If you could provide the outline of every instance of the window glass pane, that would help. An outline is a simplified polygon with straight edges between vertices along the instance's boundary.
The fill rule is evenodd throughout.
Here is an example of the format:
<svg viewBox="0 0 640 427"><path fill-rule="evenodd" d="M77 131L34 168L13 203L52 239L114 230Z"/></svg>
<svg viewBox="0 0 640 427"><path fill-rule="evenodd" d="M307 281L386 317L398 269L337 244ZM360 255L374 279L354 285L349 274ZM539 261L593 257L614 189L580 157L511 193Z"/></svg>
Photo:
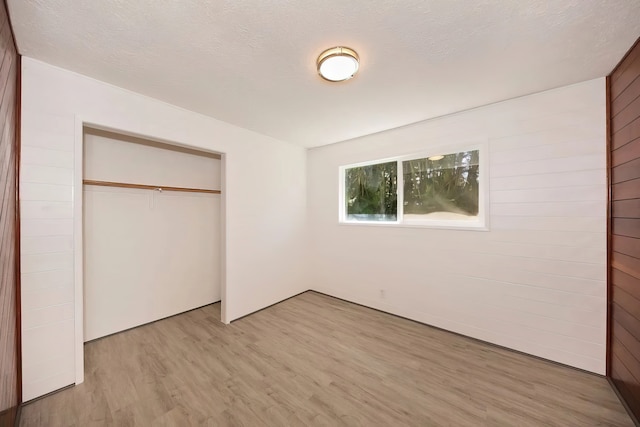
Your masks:
<svg viewBox="0 0 640 427"><path fill-rule="evenodd" d="M345 170L345 207L347 220L364 221L396 221L397 217L397 162L384 163L351 168Z"/></svg>
<svg viewBox="0 0 640 427"><path fill-rule="evenodd" d="M404 200L403 213L406 220L424 219L431 220L476 220L479 209L479 150L474 150L407 161L403 161L404 193Z"/></svg>

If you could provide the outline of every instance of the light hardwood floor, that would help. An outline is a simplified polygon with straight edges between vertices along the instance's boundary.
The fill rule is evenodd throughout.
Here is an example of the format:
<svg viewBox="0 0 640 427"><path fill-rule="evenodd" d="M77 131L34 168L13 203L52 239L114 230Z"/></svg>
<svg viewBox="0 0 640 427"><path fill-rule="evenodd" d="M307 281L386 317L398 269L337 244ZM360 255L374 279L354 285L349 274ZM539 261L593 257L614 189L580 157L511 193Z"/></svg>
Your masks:
<svg viewBox="0 0 640 427"><path fill-rule="evenodd" d="M260 426L316 425L330 426L629 426L633 424L604 378L540 360L312 292L308 292L225 326L219 322L219 303L86 344L86 382L24 406L21 426L157 425Z"/></svg>

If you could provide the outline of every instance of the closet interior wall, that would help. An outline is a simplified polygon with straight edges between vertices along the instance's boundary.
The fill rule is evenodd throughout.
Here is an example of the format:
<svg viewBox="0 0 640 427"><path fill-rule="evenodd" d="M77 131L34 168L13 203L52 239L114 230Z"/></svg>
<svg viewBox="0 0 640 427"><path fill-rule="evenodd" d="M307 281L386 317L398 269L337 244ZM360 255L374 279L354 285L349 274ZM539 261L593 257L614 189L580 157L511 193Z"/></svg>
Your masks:
<svg viewBox="0 0 640 427"><path fill-rule="evenodd" d="M88 341L221 300L221 194L221 156L92 129L84 129L84 187L83 191L84 243L84 340Z"/></svg>

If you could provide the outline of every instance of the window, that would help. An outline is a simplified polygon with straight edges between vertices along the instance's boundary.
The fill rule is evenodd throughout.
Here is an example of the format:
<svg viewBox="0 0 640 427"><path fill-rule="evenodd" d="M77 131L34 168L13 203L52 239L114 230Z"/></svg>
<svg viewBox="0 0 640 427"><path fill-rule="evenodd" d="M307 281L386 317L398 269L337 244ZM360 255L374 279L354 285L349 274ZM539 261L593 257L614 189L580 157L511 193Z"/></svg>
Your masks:
<svg viewBox="0 0 640 427"><path fill-rule="evenodd" d="M346 220L385 221L397 221L397 162L387 162L350 168L345 170Z"/></svg>
<svg viewBox="0 0 640 427"><path fill-rule="evenodd" d="M483 171L481 167L481 146L445 154L408 156L396 159L342 167L341 210L340 217L342 223L379 223L444 227L483 228L485 223L483 192Z"/></svg>

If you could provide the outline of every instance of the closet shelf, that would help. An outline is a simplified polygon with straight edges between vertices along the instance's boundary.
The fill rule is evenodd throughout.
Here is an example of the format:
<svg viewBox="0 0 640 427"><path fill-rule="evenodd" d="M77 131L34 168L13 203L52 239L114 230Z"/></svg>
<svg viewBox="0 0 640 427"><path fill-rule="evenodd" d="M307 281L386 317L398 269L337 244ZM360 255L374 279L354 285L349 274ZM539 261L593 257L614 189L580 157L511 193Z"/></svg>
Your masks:
<svg viewBox="0 0 640 427"><path fill-rule="evenodd" d="M181 187L161 186L141 184L124 183L116 182L103 181L93 180L83 180L84 185L104 186L111 187L131 188L140 189L148 189L152 190L169 191L189 192L198 193L221 194L221 190L215 190L192 188Z"/></svg>

